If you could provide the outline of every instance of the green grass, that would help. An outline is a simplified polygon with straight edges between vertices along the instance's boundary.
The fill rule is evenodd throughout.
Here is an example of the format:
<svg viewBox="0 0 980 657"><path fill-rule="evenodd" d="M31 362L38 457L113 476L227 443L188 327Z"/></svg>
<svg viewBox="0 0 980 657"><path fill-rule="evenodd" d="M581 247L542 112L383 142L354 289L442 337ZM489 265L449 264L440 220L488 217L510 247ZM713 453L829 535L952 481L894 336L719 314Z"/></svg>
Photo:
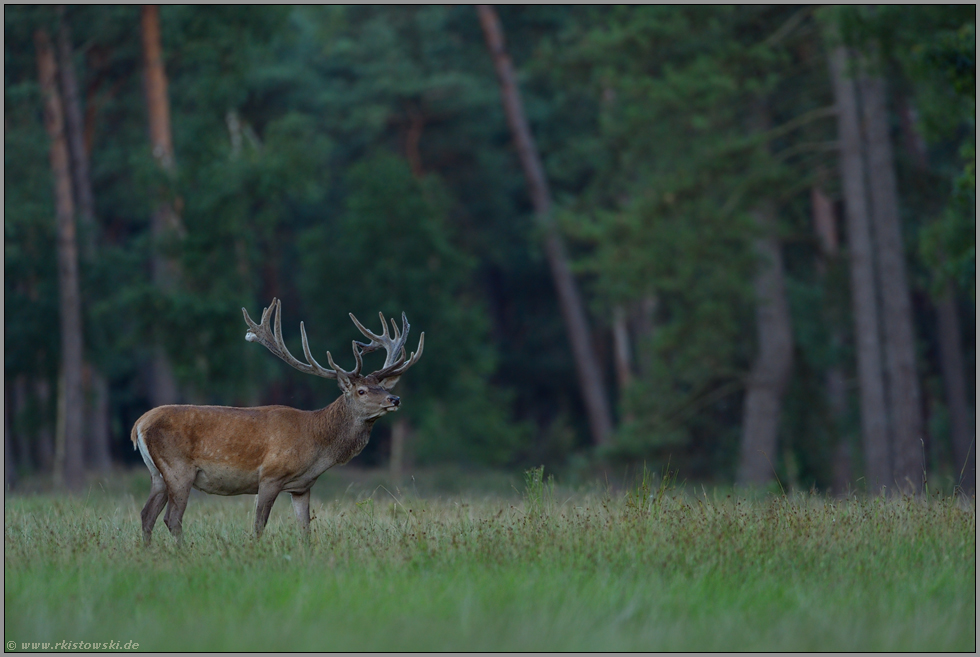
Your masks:
<svg viewBox="0 0 980 657"><path fill-rule="evenodd" d="M379 489L331 494L314 501L314 532L308 542L297 532L286 497L278 502L266 534L257 542L251 536L253 498L192 497L185 519L185 546L177 548L160 520L150 549L140 545L139 519L142 497L97 487L82 499L54 495L6 496L4 530L5 642L81 641L137 641L141 650L561 650L974 651L976 647L976 503L948 498L835 500L807 495L749 499L706 493L699 496L644 482L619 494L557 491L538 476L529 478L523 495L419 495Z"/></svg>

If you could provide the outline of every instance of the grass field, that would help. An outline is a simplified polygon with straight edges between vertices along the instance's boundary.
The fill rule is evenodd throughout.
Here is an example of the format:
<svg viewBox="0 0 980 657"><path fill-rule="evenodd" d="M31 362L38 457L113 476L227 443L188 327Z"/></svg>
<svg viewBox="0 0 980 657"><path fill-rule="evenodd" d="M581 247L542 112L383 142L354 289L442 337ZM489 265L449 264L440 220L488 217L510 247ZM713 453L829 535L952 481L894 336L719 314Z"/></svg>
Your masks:
<svg viewBox="0 0 980 657"><path fill-rule="evenodd" d="M314 494L313 535L306 541L295 528L287 496L279 500L263 539L251 538L253 497L193 496L185 518L185 545L177 548L160 519L151 549L140 545L139 516L143 496L98 487L78 499L48 494L5 497L4 530L4 641L15 641L17 653L29 642L138 642L140 650L557 650L976 651L976 505L953 497L834 500L811 495L746 497L675 489L650 480L621 491L563 491L532 476L521 494L422 495L376 488Z"/></svg>

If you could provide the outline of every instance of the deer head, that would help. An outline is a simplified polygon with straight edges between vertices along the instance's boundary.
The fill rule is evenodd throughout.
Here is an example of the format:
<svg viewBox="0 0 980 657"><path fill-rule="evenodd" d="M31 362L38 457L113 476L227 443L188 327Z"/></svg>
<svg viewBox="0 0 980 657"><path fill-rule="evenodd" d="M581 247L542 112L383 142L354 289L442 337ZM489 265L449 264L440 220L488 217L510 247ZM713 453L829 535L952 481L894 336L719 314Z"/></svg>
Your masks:
<svg viewBox="0 0 980 657"><path fill-rule="evenodd" d="M243 307L244 320L249 327L244 338L251 342L259 342L281 359L299 371L330 379L336 379L340 388L355 412L362 417L374 418L398 410L401 400L390 392L401 376L421 358L424 345L424 331L420 336L417 350L407 357L405 348L410 326L404 313L402 313L402 329L391 319L392 334L388 332L387 322L381 312L382 334L375 334L366 328L350 313L352 321L368 342L351 341L356 366L349 372L336 365L331 354L327 351L328 368L321 365L313 358L308 343L304 323L300 324L303 351L307 362L298 361L286 348L282 337L279 300L274 298L270 307L264 309L260 323L256 324ZM382 348L387 354L383 367L369 374L362 375L363 355Z"/></svg>

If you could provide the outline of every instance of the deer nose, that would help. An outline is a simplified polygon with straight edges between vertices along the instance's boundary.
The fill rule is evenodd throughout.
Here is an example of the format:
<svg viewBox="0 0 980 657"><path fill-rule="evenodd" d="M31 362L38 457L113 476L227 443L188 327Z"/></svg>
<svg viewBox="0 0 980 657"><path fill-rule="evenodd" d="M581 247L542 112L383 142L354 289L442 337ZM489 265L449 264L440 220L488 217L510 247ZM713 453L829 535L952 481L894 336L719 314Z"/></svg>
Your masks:
<svg viewBox="0 0 980 657"><path fill-rule="evenodd" d="M392 404L393 406L398 407L400 404L400 398L396 396L392 395L387 398L388 402Z"/></svg>

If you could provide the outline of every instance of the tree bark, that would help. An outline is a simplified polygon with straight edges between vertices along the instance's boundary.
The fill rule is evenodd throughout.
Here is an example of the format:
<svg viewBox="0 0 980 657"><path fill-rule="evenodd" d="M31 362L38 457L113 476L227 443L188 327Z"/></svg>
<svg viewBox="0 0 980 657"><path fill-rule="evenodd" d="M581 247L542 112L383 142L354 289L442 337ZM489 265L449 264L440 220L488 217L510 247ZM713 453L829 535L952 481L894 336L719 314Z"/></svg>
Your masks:
<svg viewBox="0 0 980 657"><path fill-rule="evenodd" d="M143 5L141 13L141 30L145 69L145 87L150 137L153 155L167 176L172 175L175 167L167 89L167 80L163 61L160 31L159 10L158 5ZM160 245L169 237L180 232L179 218L168 198L165 190L161 190L160 199L151 219L151 230L156 246L151 262L153 282L164 292L173 289L177 276L176 264L160 252ZM162 344L157 343L154 347L150 388L151 404L157 406L178 402L178 390L172 366Z"/></svg>
<svg viewBox="0 0 980 657"><path fill-rule="evenodd" d="M83 264L94 261L98 236L87 150L84 141L84 128L69 26L65 17L65 10L62 5L59 9L59 21L57 43L59 80L65 118L65 129L71 162L72 186L82 229L80 239ZM109 447L108 386L103 375L91 363L85 363L83 379L85 406L85 461L96 470L103 471L108 469L110 460Z"/></svg>
<svg viewBox="0 0 980 657"><path fill-rule="evenodd" d="M477 10L499 81L504 109L528 184L538 223L543 233L544 249L558 295L559 303L571 345L580 387L589 421L593 444L599 446L609 443L613 427L610 411L597 358L593 352L589 324L576 282L571 270L564 242L552 215L552 202L547 181L530 128L525 115L511 60L506 50L500 21L492 5L478 5Z"/></svg>
<svg viewBox="0 0 980 657"><path fill-rule="evenodd" d="M4 465L5 469L4 476L4 491L12 490L16 484L16 474L17 472L13 446L14 438L10 417L12 408L9 392L11 388L5 378L4 393L4 428L5 448Z"/></svg>
<svg viewBox="0 0 980 657"><path fill-rule="evenodd" d="M625 309L620 305L616 305L613 311L613 323L612 330L614 346L614 357L617 380L621 393L632 383L632 352Z"/></svg>
<svg viewBox="0 0 980 657"><path fill-rule="evenodd" d="M36 462L39 470L43 472L54 472L55 465L54 460L54 444L50 422L42 422L38 428L36 443ZM50 381L46 378L37 378L34 383L35 399L42 418L50 418Z"/></svg>
<svg viewBox="0 0 980 657"><path fill-rule="evenodd" d="M976 435L970 420L968 406L966 402L967 394L963 369L964 359L961 344L961 336L958 316L952 291L948 287L946 292L937 302L939 337L938 335L941 366L949 410L955 465L960 487L968 493L975 491L976 485Z"/></svg>
<svg viewBox="0 0 980 657"><path fill-rule="evenodd" d="M85 388L87 392L85 422L87 427L85 460L88 467L95 471L104 473L110 469L111 463L109 415L109 398L108 383L103 375L94 367L87 364L84 369Z"/></svg>
<svg viewBox="0 0 980 657"><path fill-rule="evenodd" d="M915 343L912 312L906 269L898 205L898 196L891 142L884 79L878 75L868 75L868 61L863 61L864 74L860 76L859 84L864 120L866 152L878 280L881 293L886 381L892 442L892 475L898 486L916 491L921 489L925 474L921 401L915 357Z"/></svg>
<svg viewBox="0 0 980 657"><path fill-rule="evenodd" d="M59 386L59 430L55 443L63 446L63 460L55 459L55 481L72 490L80 489L84 480L83 463L83 405L82 368L83 346L74 203L61 102L57 80L57 67L54 50L46 30L40 29L35 32L40 87L44 100L44 123L51 140L50 157L53 176L57 224L57 245L61 342L61 377L64 383Z"/></svg>
<svg viewBox="0 0 980 657"><path fill-rule="evenodd" d="M14 379L11 391L12 428L19 461L18 465L22 471L33 471L39 468L34 453L36 447L28 437L24 428L24 415L28 406L28 383L26 375L20 374Z"/></svg>
<svg viewBox="0 0 980 657"><path fill-rule="evenodd" d="M940 356L940 366L949 417L955 469L962 489L968 493L975 491L976 478L975 432L970 416L965 379L960 323L952 284L948 283L935 302L937 314L937 338ZM917 127L916 113L910 103L906 102L901 113L902 125L908 150L913 154L917 169L925 171L928 167L928 156L925 143Z"/></svg>
<svg viewBox="0 0 980 657"><path fill-rule="evenodd" d="M811 190L811 204L815 232L820 248L820 254L817 261L817 269L821 278L826 276L828 262L835 261L839 254L840 241L836 214L833 204L820 187L815 186ZM836 426L840 428L846 409L846 383L844 373L838 364L833 364L827 370L825 376L826 393L829 410ZM839 494L846 492L851 486L852 476L851 451L848 439L838 431L838 444L834 451L832 459L832 490ZM839 327L833 326L831 330L831 340L836 348L844 341Z"/></svg>
<svg viewBox="0 0 980 657"><path fill-rule="evenodd" d="M80 242L83 259L90 260L94 257L96 248L96 228L93 195L87 153L84 142L84 127L77 81L74 68L70 31L65 15L65 8L60 5L57 41L59 81L64 110L65 128L71 165L73 187L80 227Z"/></svg>
<svg viewBox="0 0 980 657"><path fill-rule="evenodd" d="M391 434L390 475L392 482L396 485L400 485L404 473L407 437L409 432L408 420L399 416L392 425Z"/></svg>
<svg viewBox="0 0 980 657"><path fill-rule="evenodd" d="M790 315L786 297L781 246L776 233L776 210L773 202L765 201L753 213L762 235L756 240L756 251L760 258L759 270L755 281L758 352L749 377L745 399L741 453L738 481L743 484L760 485L771 481L776 453L782 400L792 367L793 344Z"/></svg>
<svg viewBox="0 0 980 657"><path fill-rule="evenodd" d="M633 328L634 342L634 349L636 356L636 362L641 375L650 375L652 367L652 354L650 348L650 344L655 335L656 325L656 315L658 304L658 297L652 293L641 298L634 308L631 314L631 324Z"/></svg>
<svg viewBox="0 0 980 657"><path fill-rule="evenodd" d="M612 327L613 343L613 354L621 408L624 404L624 396L633 379L633 352L629 332L629 325L625 309L620 303L613 308L613 323ZM631 413L626 413L621 416L621 422L631 422L635 420L635 416Z"/></svg>
<svg viewBox="0 0 980 657"><path fill-rule="evenodd" d="M830 76L837 107L837 118L840 147L840 171L844 198L855 334L866 483L869 491L875 491L893 481L888 431L888 420L884 388L870 221L865 190L865 177L856 89L849 68L849 56L845 46L831 46L828 56Z"/></svg>

